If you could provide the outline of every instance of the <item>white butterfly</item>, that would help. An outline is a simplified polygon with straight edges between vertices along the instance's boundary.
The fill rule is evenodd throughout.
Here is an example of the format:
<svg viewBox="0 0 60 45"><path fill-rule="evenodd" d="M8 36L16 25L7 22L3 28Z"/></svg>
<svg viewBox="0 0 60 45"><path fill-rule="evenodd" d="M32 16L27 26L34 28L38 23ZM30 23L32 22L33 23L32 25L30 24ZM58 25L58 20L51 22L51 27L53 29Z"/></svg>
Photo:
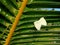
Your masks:
<svg viewBox="0 0 60 45"><path fill-rule="evenodd" d="M37 30L40 30L42 25L45 26L47 26L47 23L45 19L44 18L44 17L40 18L39 20L34 22L34 26L35 26Z"/></svg>

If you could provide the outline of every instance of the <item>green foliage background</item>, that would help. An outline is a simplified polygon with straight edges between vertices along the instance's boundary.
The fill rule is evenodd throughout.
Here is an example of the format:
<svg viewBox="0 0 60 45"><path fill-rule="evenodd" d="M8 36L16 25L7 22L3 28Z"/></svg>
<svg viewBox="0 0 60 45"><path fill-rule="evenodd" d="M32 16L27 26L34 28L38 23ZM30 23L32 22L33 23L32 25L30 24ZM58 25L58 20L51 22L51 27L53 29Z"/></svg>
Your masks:
<svg viewBox="0 0 60 45"><path fill-rule="evenodd" d="M26 7L20 20L15 31L11 40L10 45L60 45L60 11L55 11L54 8L60 8L60 1L56 0L28 0L28 3ZM0 0L0 45L3 45L5 41L5 39L6 39L12 24L13 23L17 13L18 13L18 10L21 5L21 2L20 1L16 2L16 0ZM41 31L37 31L35 27L34 26L33 22L40 19L40 17L44 17L47 21L48 22L48 26L44 27L46 26L42 26L42 27ZM45 8L52 8L52 10L47 10L49 9L43 10Z"/></svg>

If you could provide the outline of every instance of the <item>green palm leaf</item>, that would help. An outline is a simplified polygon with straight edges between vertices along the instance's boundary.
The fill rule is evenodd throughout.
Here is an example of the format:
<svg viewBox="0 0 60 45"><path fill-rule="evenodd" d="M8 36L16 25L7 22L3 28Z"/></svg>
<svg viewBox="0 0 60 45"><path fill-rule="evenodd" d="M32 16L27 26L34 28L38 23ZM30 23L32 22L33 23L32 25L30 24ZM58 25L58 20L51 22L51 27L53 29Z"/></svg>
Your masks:
<svg viewBox="0 0 60 45"><path fill-rule="evenodd" d="M26 7L20 20L17 26L15 31L11 40L10 45L60 45L60 11L51 10L45 9L47 10L42 10L45 8L52 8L52 9L56 8L60 8L60 2L58 0L54 1L56 0L27 0L29 1ZM11 1L7 0L0 0L0 36L1 34L0 39L0 45L3 45L6 39L12 24L13 23L17 13L18 13L18 10L21 5L21 2L20 1L16 2L16 0L9 0ZM42 17L44 17L48 23L48 26L42 26L42 27L41 31L37 31L35 27L34 26L33 22L41 18Z"/></svg>

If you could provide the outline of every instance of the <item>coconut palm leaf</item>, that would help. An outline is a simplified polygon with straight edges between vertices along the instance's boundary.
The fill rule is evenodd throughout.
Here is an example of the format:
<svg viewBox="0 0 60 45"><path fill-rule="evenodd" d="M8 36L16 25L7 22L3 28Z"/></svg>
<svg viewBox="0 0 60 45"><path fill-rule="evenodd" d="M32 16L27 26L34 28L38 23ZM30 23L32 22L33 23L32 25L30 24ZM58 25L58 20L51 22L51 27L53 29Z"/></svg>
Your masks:
<svg viewBox="0 0 60 45"><path fill-rule="evenodd" d="M60 8L60 1L58 0L28 0L28 2L22 16L17 26L12 38L10 42L10 45L60 45L60 11L55 11L55 8ZM16 15L18 12L18 10L21 5L21 1L19 0L0 0L0 45L3 45L4 44L8 34L13 22L14 22ZM41 31L37 31L35 27L34 26L33 22L34 22L40 19L42 17L44 17L46 20L48 24L47 26L42 26ZM52 10L47 10L50 9Z"/></svg>

